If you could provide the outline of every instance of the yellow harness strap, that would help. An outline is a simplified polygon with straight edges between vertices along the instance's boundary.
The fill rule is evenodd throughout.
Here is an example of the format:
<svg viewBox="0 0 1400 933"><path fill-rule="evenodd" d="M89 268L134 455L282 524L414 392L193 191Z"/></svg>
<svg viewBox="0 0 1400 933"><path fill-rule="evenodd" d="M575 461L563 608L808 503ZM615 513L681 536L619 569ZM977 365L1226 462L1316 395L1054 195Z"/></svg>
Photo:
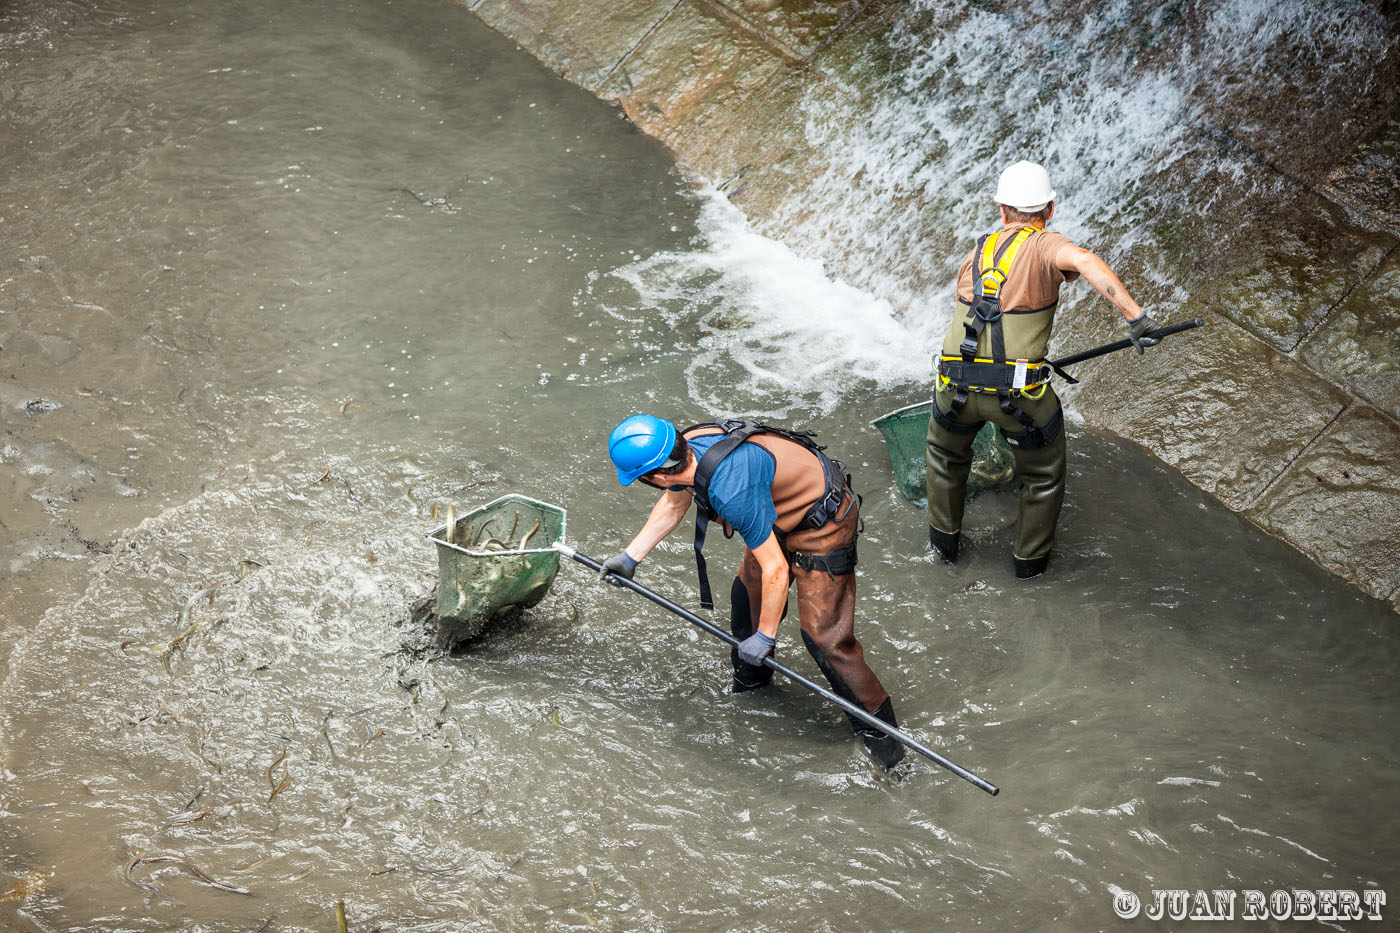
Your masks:
<svg viewBox="0 0 1400 933"><path fill-rule="evenodd" d="M1004 229L988 235L983 240L973 276L974 293L979 298L997 298L1000 288L1004 283L1021 248L1030 237L1044 228L1036 226L1024 226L1015 233L1009 241L1003 241ZM992 359L988 358L942 355L941 362L977 367L998 369L1003 365L1015 368L1030 366L1030 361ZM1049 383L1048 373L1042 381L1030 381L1017 388L1015 378L1010 381L1012 394L1033 399L1042 397ZM973 391L999 394L1007 389L1005 385L977 385L970 378L967 385L959 383L962 388ZM963 346L964 354L980 332L967 324L968 337ZM951 379L940 371L938 378L938 387L943 390L952 385ZM994 329L994 347L1000 344L999 320L988 319ZM1037 361L1032 365L1038 369L1043 365L1043 361ZM1005 242L998 255L998 244ZM974 312L970 311L967 319L972 320ZM1023 379L1025 373L1017 373Z"/></svg>
<svg viewBox="0 0 1400 933"><path fill-rule="evenodd" d="M979 293L988 296L996 296L1005 280L1020 249L1033 233L1037 232L1040 228L1032 226L1026 226L1018 230L1000 258L996 259L996 247L1004 231L998 231L985 239L979 264L981 289Z"/></svg>

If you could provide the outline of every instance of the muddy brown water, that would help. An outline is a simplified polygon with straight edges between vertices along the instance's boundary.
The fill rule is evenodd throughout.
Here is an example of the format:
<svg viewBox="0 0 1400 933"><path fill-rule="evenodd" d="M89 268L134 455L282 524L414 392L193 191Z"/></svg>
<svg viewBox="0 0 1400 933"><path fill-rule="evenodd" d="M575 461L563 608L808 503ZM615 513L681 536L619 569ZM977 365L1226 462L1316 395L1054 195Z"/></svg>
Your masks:
<svg viewBox="0 0 1400 933"><path fill-rule="evenodd" d="M1397 618L1254 529L1130 446L1073 426L1069 494L1053 571L1033 585L1011 579L1012 496L984 495L970 506L967 557L952 569L928 560L922 516L892 489L882 443L867 422L924 391L898 368L830 375L828 392L801 382L820 343L758 344L731 305L752 282L715 261L714 204L611 109L557 79L454 4L414 1L191 8L182 4L7 3L0 11L0 401L4 409L0 717L0 918L25 930L331 930L341 901L351 930L1108 929L1117 891L1378 887L1398 892ZM450 657L427 653L410 608L433 589L436 558L422 537L448 501L464 510L514 491L568 507L571 543L602 558L621 545L646 516L647 494L617 487L603 449L608 428L634 409L697 420L717 405L815 425L852 467L865 497L860 632L909 732L1003 787L994 799L920 760L892 779L870 765L837 711L789 684L742 698L727 694L727 651L680 621L567 565L544 603ZM685 604L695 604L686 534L644 564L638 579ZM736 548L712 535L710 565L721 581ZM785 624L782 658L817 677ZM822 290L803 265L774 271ZM867 300L870 332L890 326Z"/></svg>

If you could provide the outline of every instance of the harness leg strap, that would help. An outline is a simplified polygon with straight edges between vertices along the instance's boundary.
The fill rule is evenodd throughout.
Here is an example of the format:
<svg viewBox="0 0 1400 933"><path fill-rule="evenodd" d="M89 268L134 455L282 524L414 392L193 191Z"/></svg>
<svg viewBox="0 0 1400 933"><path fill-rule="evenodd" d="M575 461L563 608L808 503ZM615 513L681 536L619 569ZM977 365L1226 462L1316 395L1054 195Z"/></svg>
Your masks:
<svg viewBox="0 0 1400 933"><path fill-rule="evenodd" d="M976 434L982 428L982 423L964 424L956 420L969 399L967 387L955 386L954 396L948 412L944 413L939 408L935 399L932 404L932 415L935 422L946 431L955 434Z"/></svg>
<svg viewBox="0 0 1400 933"><path fill-rule="evenodd" d="M825 572L830 578L854 572L857 562L857 544L853 542L848 546L820 555L815 555L802 552L793 552L792 560L795 565L805 570Z"/></svg>

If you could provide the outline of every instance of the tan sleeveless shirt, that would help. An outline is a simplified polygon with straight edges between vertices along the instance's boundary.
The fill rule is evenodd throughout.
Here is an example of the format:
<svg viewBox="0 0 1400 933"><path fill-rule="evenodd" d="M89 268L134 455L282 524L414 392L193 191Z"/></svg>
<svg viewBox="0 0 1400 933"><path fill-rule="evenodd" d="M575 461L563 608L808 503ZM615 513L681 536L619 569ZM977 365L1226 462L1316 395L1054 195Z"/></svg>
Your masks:
<svg viewBox="0 0 1400 933"><path fill-rule="evenodd" d="M1041 230L1031 235L1022 246L999 293L1003 311L1002 324L1007 360L1026 359L1034 363L1045 358L1061 285L1079 278L1078 272L1063 272L1054 265L1054 257L1061 247L1074 244L1060 233ZM973 270L975 255L970 253L959 269L957 280L957 308L945 336L942 352L945 356L959 357L961 344L965 336L964 321L968 318L973 298ZM991 327L986 327L980 336L977 357L991 358ZM999 246L1021 229L1026 224L1015 224L1005 227L998 242Z"/></svg>
<svg viewBox="0 0 1400 933"><path fill-rule="evenodd" d="M772 497L777 515L776 527L785 534L798 525L811 507L825 495L826 479L819 460L811 450L800 444L772 434L756 434L744 442L755 443L771 453L775 461ZM703 427L683 432L686 438L722 433L718 427Z"/></svg>

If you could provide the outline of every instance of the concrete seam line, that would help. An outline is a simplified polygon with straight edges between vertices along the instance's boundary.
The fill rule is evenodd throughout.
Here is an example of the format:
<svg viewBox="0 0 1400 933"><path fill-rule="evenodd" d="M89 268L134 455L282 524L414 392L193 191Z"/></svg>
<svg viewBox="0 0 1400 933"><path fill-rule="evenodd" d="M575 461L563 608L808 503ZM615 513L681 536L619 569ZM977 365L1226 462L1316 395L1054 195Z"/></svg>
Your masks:
<svg viewBox="0 0 1400 933"><path fill-rule="evenodd" d="M1305 343L1321 330L1323 326L1348 299L1377 273L1400 249L1400 243L1390 249L1377 263L1372 272L1362 274L1347 291L1319 315L1314 320L1302 333L1290 353L1300 353Z"/></svg>
<svg viewBox="0 0 1400 933"><path fill-rule="evenodd" d="M806 62L810 65L827 49L832 45L862 16L880 6L878 0L860 0L843 20L835 27L830 35L815 46L807 57Z"/></svg>
<svg viewBox="0 0 1400 933"><path fill-rule="evenodd" d="M605 86L617 70L629 57L633 55L640 46L662 25L668 20L685 0L678 0L663 16L658 19L634 45L621 55L599 82L599 87Z"/></svg>
<svg viewBox="0 0 1400 933"><path fill-rule="evenodd" d="M802 65L807 62L799 55L737 13L715 0L696 0L699 4L710 10L715 16L727 24L742 31L773 53L787 60L789 64Z"/></svg>
<svg viewBox="0 0 1400 933"><path fill-rule="evenodd" d="M1341 408L1307 443L1302 446L1299 450L1259 492L1238 511L1243 513L1253 510L1279 483L1282 478L1304 454L1314 446L1320 437L1324 434L1347 413L1358 406L1358 400L1353 396Z"/></svg>

